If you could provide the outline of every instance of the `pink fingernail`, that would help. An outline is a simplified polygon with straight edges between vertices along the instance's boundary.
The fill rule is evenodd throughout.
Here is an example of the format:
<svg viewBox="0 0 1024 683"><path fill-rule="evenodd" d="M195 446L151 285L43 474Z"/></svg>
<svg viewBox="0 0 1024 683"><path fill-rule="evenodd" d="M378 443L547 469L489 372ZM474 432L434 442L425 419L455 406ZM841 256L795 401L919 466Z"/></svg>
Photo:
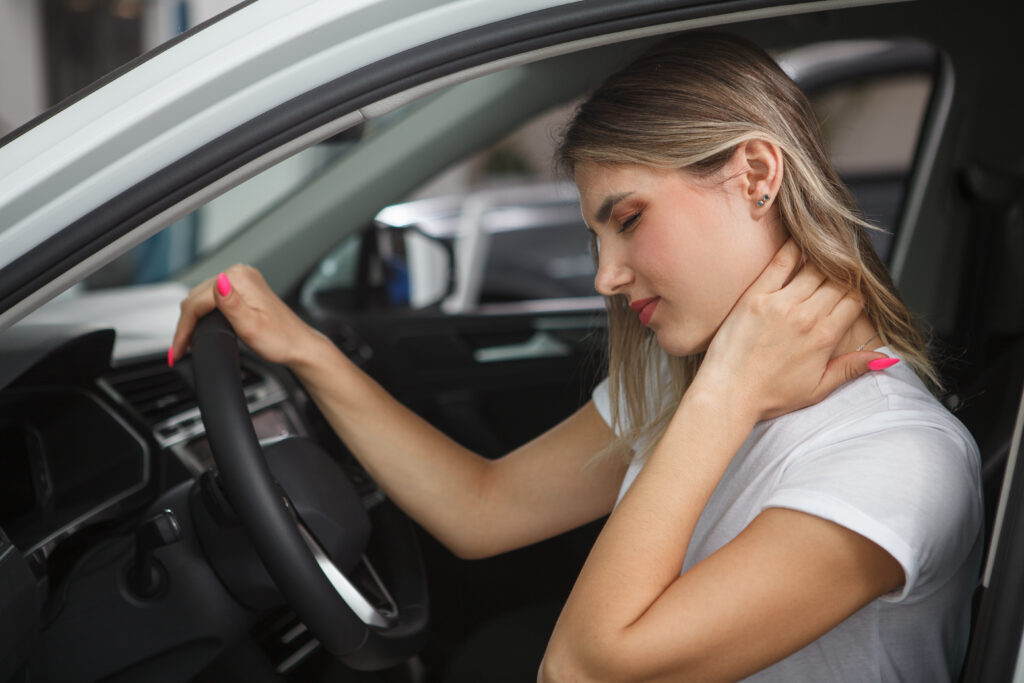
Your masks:
<svg viewBox="0 0 1024 683"><path fill-rule="evenodd" d="M881 358L872 361L868 364L869 370L878 371L886 369L900 362L900 359L896 358Z"/></svg>
<svg viewBox="0 0 1024 683"><path fill-rule="evenodd" d="M228 278L224 273L219 273L217 280L217 289L221 296L225 297L229 295L232 289L231 284Z"/></svg>
<svg viewBox="0 0 1024 683"><path fill-rule="evenodd" d="M174 364L174 350L172 346L168 351L167 358L167 363L169 368L173 368Z"/></svg>

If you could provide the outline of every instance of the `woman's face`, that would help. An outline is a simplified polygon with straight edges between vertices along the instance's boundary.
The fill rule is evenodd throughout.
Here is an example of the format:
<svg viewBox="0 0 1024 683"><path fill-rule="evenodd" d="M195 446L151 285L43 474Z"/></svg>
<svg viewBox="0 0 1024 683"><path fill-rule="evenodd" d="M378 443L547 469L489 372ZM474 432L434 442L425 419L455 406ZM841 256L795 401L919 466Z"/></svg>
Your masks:
<svg viewBox="0 0 1024 683"><path fill-rule="evenodd" d="M584 163L577 167L575 177L579 189L584 219L599 240L599 264L594 286L602 295L624 295L641 322L655 332L661 349L672 355L681 356L703 351L739 297L767 265L786 238L771 208L757 208L749 176L732 168L734 158L715 181L696 180L680 171L632 164L609 165Z"/></svg>

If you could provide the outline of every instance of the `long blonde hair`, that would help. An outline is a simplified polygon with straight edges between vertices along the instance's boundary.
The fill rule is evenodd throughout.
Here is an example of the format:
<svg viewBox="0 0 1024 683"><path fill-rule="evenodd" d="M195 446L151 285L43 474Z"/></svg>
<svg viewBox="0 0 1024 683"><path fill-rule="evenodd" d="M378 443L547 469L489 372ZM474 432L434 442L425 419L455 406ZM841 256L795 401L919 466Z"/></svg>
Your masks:
<svg viewBox="0 0 1024 683"><path fill-rule="evenodd" d="M883 343L896 351L934 391L940 386L922 335L864 230L871 229L831 164L816 117L805 95L766 52L748 41L726 34L700 32L679 35L658 45L606 81L579 108L564 133L558 152L559 163L570 175L579 163L619 164L630 163L683 170L697 178L710 178L722 169L739 143L752 139L768 140L781 148L785 168L782 184L774 200L779 220L810 261L835 282L862 294L866 312ZM679 358L669 357L659 348L651 331L640 324L623 295L606 297L609 321L608 371L613 425L620 437L605 451L627 455L636 443L656 443L701 362L702 354Z"/></svg>

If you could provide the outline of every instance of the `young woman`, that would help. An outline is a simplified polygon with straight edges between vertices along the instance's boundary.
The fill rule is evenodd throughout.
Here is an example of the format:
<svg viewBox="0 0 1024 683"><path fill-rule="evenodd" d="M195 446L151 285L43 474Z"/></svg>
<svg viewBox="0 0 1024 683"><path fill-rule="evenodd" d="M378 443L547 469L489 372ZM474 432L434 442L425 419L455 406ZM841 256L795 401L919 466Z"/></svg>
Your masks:
<svg viewBox="0 0 1024 683"><path fill-rule="evenodd" d="M484 557L539 541L612 512L555 626L538 678L546 682L662 680L855 681L948 681L956 677L966 644L970 598L980 560L982 519L977 450L969 434L928 392L935 377L919 334L863 231L865 226L827 159L813 113L803 95L762 50L737 38L712 34L684 34L657 47L605 83L579 110L566 135L559 156L575 179L598 259L597 290L607 297L610 321L609 378L577 414L496 462L465 451L401 406L281 302L253 269L238 265L194 290L184 304L169 359L184 353L196 319L217 306L256 353L292 368L343 440L392 499L460 557Z"/></svg>

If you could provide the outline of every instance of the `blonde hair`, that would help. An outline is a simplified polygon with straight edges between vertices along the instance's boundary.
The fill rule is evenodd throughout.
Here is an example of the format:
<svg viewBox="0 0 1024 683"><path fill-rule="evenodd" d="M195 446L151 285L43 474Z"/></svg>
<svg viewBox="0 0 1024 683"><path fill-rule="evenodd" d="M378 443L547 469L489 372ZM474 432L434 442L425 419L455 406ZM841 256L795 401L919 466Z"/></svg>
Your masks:
<svg viewBox="0 0 1024 683"><path fill-rule="evenodd" d="M806 257L833 281L862 295L867 313L881 341L901 356L934 391L940 386L923 337L864 230L870 228L828 158L819 125L806 96L765 51L744 39L724 34L700 32L679 35L656 46L600 86L579 108L565 131L558 152L559 164L571 174L578 163L618 164L629 163L682 170L698 178L709 178L722 169L739 143L753 139L771 141L782 150L785 173L774 204L783 227L801 247ZM613 426L620 437L604 452L627 455L636 443L655 444L700 365L702 354L673 359L662 352L650 330L641 325L623 295L606 297L609 322L608 368ZM658 382L657 391L648 391L647 382ZM649 404L648 396L660 397L656 405Z"/></svg>

